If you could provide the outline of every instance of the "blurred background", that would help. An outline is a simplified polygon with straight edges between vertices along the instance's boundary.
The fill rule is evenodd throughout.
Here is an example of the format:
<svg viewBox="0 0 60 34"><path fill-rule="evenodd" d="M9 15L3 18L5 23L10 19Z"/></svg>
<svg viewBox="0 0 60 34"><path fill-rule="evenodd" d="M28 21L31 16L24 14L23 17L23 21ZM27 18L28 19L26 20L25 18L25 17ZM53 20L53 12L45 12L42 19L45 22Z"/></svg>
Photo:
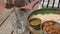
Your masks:
<svg viewBox="0 0 60 34"><path fill-rule="evenodd" d="M15 9L14 9L14 6L16 8L16 12L19 12L20 10L18 9L23 8L23 9L32 9L32 8L36 10L38 9L39 6L39 0L0 0L0 34L16 34L16 32L14 32L14 29L12 23L16 23L16 14L15 14L15 11L14 11ZM27 34L27 32L23 33L24 34L26 33ZM36 6L34 7L35 4ZM37 5L36 4L37 4ZM33 6L33 7L32 7ZM19 15L19 14L18 15Z"/></svg>
<svg viewBox="0 0 60 34"><path fill-rule="evenodd" d="M18 9L22 8L25 9L29 9L37 10L41 8L60 8L60 0L0 0L0 34L16 34L16 31L15 33L11 23L14 23L16 22L16 15L14 11L15 10L14 7L15 7L17 12L21 10ZM30 10L30 11L31 11L32 10ZM12 22L12 21L13 21L14 22ZM25 34L25 33L24 32L24 34Z"/></svg>

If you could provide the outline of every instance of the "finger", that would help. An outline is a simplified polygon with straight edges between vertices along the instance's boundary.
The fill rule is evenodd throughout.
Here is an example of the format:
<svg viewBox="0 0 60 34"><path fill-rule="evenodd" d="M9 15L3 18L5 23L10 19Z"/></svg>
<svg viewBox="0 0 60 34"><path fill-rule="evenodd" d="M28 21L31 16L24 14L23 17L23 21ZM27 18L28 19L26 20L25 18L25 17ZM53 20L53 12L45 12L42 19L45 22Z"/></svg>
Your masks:
<svg viewBox="0 0 60 34"><path fill-rule="evenodd" d="M23 7L20 8L31 9L32 9L32 6L39 0L34 0L36 1L33 1L27 5Z"/></svg>

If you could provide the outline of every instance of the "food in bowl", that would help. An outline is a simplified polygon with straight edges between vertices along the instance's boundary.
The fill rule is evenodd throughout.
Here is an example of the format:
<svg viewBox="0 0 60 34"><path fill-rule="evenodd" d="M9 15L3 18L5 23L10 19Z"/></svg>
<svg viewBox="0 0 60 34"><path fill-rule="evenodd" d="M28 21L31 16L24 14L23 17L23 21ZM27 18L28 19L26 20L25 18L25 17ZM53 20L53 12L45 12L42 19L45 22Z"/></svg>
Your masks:
<svg viewBox="0 0 60 34"><path fill-rule="evenodd" d="M41 23L44 23L43 31L46 32L46 34L55 34L57 33L60 34L60 31L59 31L60 29L57 28L60 28L60 25L59 25L59 27L57 27L58 24L57 25L54 24L59 23L60 24L60 15L59 14L44 14L43 16L42 14L33 15L31 18L38 18L41 19ZM58 29L58 30L57 29ZM55 33L54 33L55 32Z"/></svg>
<svg viewBox="0 0 60 34"><path fill-rule="evenodd" d="M45 33L46 31L46 34L60 34L60 28L59 30L60 26L59 24L57 27L56 23L58 22L52 21L46 21L42 24L42 28Z"/></svg>
<svg viewBox="0 0 60 34"><path fill-rule="evenodd" d="M29 20L29 24L35 29L37 30L40 29L41 20L38 18L33 18Z"/></svg>
<svg viewBox="0 0 60 34"><path fill-rule="evenodd" d="M44 28L41 27L41 28L44 33L45 34L60 34L60 9L52 8L51 9L49 8L44 9L46 8L42 9L41 9L31 13L28 18L28 19L31 18L37 18L41 19L41 23L43 24L44 22L48 22L50 23L45 23L45 24ZM41 32L41 30L38 31ZM41 26L41 24L39 25Z"/></svg>
<svg viewBox="0 0 60 34"><path fill-rule="evenodd" d="M52 20L57 22L60 23L60 15L58 14L47 14L41 15L43 14L39 14L31 16L31 18L37 18L41 19L42 23L49 20Z"/></svg>

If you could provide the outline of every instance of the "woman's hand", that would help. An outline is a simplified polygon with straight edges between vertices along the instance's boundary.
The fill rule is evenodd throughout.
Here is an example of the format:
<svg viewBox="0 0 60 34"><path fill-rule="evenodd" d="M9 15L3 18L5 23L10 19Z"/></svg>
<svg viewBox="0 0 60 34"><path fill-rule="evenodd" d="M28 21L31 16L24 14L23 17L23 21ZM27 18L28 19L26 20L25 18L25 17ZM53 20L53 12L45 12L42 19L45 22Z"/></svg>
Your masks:
<svg viewBox="0 0 60 34"><path fill-rule="evenodd" d="M39 8L39 2L38 1L40 0L35 0L25 6L20 8L28 9L32 9L36 10ZM32 6L37 2L38 2L34 7ZM32 7L33 7L34 8L32 8Z"/></svg>

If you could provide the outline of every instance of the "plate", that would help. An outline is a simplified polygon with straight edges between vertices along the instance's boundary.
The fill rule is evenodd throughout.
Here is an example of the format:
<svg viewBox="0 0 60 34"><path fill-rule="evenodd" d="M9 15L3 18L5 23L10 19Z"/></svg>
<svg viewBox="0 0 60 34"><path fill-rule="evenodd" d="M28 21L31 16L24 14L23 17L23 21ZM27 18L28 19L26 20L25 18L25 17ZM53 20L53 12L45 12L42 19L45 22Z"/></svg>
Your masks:
<svg viewBox="0 0 60 34"><path fill-rule="evenodd" d="M59 16L60 12L60 9L56 8L45 8L41 9L34 11L28 16L28 21L33 15L42 14L40 15L51 14L58 14ZM43 34L46 33L42 30L44 29L39 29L41 30L36 30L42 34ZM59 23L56 24L60 25ZM42 22L42 24L43 24L43 23ZM45 33L43 33L43 32L44 32Z"/></svg>

